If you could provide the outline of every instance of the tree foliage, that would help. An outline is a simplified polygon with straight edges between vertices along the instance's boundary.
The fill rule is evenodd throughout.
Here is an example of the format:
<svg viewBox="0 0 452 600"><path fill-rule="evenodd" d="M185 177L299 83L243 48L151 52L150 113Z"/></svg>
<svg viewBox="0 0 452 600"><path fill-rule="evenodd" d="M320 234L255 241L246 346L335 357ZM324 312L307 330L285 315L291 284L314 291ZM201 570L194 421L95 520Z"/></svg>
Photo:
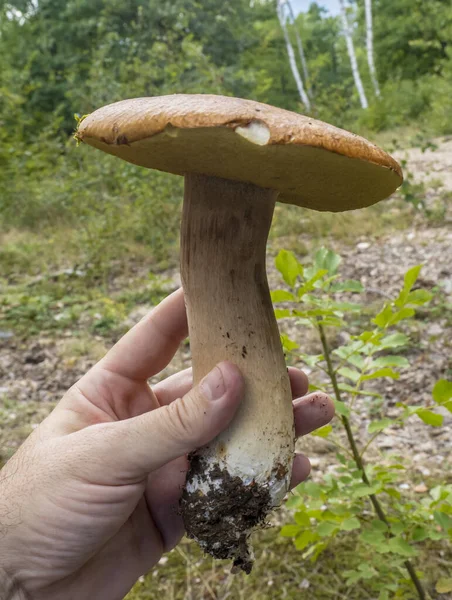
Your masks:
<svg viewBox="0 0 452 600"><path fill-rule="evenodd" d="M145 212L157 207L164 199L178 197L180 187L169 175L150 179L140 170L75 146L70 138L75 126L74 114L85 115L99 106L125 98L182 92L227 94L251 98L295 111L303 111L287 58L285 41L276 14L274 0L178 0L163 2L156 0L12 0L0 2L0 152L0 215L4 225L40 227L57 218L65 223L80 223L80 219L93 211L92 189L98 190L96 202L114 213L139 199ZM354 0L347 3L360 72L371 106L366 110L360 109L339 16L331 16L315 1L288 26L295 47L295 27L303 40L313 98L312 115L357 132L389 128L413 121L442 133L451 132L452 64L450 41L452 37L452 9L449 0L373 0L375 61L382 88L382 98L375 98L366 59L364 3ZM148 235L140 228L138 238Z"/></svg>

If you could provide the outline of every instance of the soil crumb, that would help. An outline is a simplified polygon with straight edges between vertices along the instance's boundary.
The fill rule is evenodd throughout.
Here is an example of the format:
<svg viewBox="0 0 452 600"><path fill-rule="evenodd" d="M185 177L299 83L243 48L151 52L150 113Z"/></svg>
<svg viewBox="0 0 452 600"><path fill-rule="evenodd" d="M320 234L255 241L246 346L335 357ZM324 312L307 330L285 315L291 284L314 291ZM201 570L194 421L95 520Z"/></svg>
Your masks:
<svg viewBox="0 0 452 600"><path fill-rule="evenodd" d="M265 519L271 508L271 500L268 488L253 482L245 484L239 476L233 477L217 464L213 465L195 453L190 456L190 468L187 478L187 486L196 481L196 491L190 492L185 487L181 500L181 510L187 534L191 538L196 540L205 552L218 559L232 559L235 570L239 569L249 574L253 564L253 558L248 539L254 527L265 524ZM200 488L201 484L203 490L209 490L205 494Z"/></svg>

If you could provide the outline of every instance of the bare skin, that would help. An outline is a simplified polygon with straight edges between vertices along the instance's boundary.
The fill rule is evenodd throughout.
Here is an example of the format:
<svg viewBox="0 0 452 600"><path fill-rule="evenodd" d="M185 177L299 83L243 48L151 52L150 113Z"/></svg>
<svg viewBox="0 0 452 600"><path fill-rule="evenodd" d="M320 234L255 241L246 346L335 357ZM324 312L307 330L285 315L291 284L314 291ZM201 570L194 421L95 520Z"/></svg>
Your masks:
<svg viewBox="0 0 452 600"><path fill-rule="evenodd" d="M0 473L0 566L0 590L10 588L15 599L51 600L92 598L110 600L121 600L140 576L150 570L162 556L179 542L184 532L177 508L187 469L187 454L217 436L231 421L242 399L243 381L239 368L227 362L221 363L193 388L191 370L183 371L150 388L146 380L166 367L188 332L183 295L180 289L165 300L118 342L106 356L69 390L48 418L40 424ZM304 435L330 421L334 413L332 402L322 393L305 396L308 386L306 375L295 369L289 369L297 436ZM309 475L310 465L307 457L296 455L291 484L296 485Z"/></svg>

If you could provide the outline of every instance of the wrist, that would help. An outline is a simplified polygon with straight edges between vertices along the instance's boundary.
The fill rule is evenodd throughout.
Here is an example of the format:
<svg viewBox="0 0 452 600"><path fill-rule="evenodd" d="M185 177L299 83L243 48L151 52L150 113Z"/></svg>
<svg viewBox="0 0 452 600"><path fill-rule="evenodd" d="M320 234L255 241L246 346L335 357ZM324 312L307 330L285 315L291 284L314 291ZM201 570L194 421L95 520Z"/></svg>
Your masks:
<svg viewBox="0 0 452 600"><path fill-rule="evenodd" d="M22 587L18 581L4 570L0 567L0 600L31 600L29 596L25 593Z"/></svg>

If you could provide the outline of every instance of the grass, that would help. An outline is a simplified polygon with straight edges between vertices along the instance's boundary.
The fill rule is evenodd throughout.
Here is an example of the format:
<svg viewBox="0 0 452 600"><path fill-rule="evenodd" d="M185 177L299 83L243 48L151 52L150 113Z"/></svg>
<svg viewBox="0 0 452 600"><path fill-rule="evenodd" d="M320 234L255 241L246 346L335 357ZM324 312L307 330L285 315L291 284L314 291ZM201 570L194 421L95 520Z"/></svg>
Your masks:
<svg viewBox="0 0 452 600"><path fill-rule="evenodd" d="M111 339L123 334L129 326L125 321L128 314L138 304L157 304L167 293L167 279L157 275L151 277L143 273L131 278L127 272L115 280L115 284L110 286L102 281L94 282L84 275L75 275L70 272L61 272L54 276L44 276L34 280L26 276L18 276L16 283L12 283L0 290L0 318L3 327L11 330L20 337L61 333L65 331L85 331Z"/></svg>
<svg viewBox="0 0 452 600"><path fill-rule="evenodd" d="M0 394L0 468L14 453L20 445L32 431L35 425L39 424L49 414L53 407L52 403L24 402L17 401L9 398L3 394Z"/></svg>
<svg viewBox="0 0 452 600"><path fill-rule="evenodd" d="M318 600L374 600L378 595L379 580L375 578L348 586L341 575L357 563L358 551L362 561L372 561L372 555L358 543L357 536L345 535L334 540L326 551L315 562L303 557L290 540L280 537L277 528L257 532L255 542L257 558L255 566L251 575L231 574L229 564L225 561L215 561L209 557L203 556L197 545L186 539L174 550L167 555L155 569L136 584L125 600L153 600L161 597L167 600L296 600L303 598L314 598ZM434 590L437 581L442 577L446 577L452 565L452 550L437 544L427 548L426 554L421 556L417 562L417 566L421 565L431 597L436 598ZM416 598L408 584L400 587L395 597L409 599Z"/></svg>
<svg viewBox="0 0 452 600"><path fill-rule="evenodd" d="M363 238L377 238L387 233L388 229L395 230L402 230L408 227L413 219L412 208L397 196L392 199L364 209L340 213L320 212L282 204L277 206L270 235L270 242L277 241L278 246L296 252L300 255L306 255L313 240L321 239L323 244L338 242L353 245Z"/></svg>

